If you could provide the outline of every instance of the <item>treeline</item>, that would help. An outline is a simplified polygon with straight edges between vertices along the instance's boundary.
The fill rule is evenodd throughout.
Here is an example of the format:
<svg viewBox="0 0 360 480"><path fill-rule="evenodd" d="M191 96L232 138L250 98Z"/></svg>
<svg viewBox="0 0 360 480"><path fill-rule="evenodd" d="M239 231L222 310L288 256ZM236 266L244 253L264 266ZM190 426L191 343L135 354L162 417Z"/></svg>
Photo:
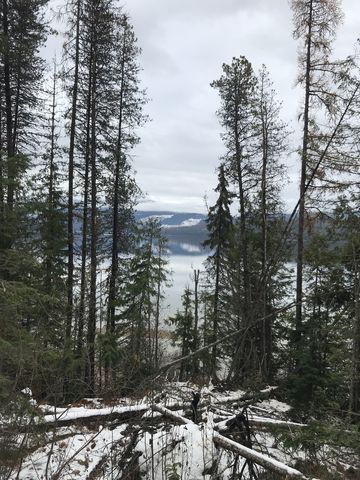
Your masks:
<svg viewBox="0 0 360 480"><path fill-rule="evenodd" d="M294 36L299 42L298 85L302 88L303 100L299 118L302 129L302 143L297 153L300 158L300 199L291 215L285 215L280 193L287 180L283 161L294 156L290 149L292 141L287 125L281 120L281 109L265 66L257 73L245 57L233 58L231 64L224 64L222 76L212 83L220 98L219 119L225 151L218 168L217 201L210 209L207 223L209 238L204 244L212 249L204 272L195 272L193 287L185 290L182 309L171 321L177 326L177 340L185 357L180 369L182 379L192 377L204 366L206 378L225 379L229 384L246 386L279 384L294 406L307 414L343 415L347 412L360 413L360 336L359 257L360 251L359 180L359 81L356 55L340 60L332 58L332 42L342 17L340 2L318 0L292 1ZM297 253L293 272L289 263L295 242ZM189 353L200 348L198 356Z"/></svg>
<svg viewBox="0 0 360 480"><path fill-rule="evenodd" d="M50 6L47 0L6 1L1 2L0 63L0 338L0 390L2 399L7 401L25 387L31 387L37 396L61 401L99 392L130 388L144 375L155 368L159 360L158 333L161 297L166 277L163 240L159 224L154 219L137 226L134 220L134 207L141 193L135 182L130 157L132 149L139 141L138 131L147 119L143 111L147 96L140 86L139 45L129 18L115 0L69 0L64 7L63 14L68 26L62 56L49 67L39 53L53 32L49 22Z"/></svg>

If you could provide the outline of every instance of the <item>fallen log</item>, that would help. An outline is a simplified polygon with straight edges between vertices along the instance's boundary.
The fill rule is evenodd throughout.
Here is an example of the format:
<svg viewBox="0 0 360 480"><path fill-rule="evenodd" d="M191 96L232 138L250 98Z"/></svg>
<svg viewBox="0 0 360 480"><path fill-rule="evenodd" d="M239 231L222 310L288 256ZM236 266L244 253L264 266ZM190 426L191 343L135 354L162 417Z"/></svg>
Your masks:
<svg viewBox="0 0 360 480"><path fill-rule="evenodd" d="M126 419L138 414L140 415L149 409L149 405L145 404L141 404L137 405L133 405L118 407L113 407L97 409L84 409L78 410L73 408L60 413L59 415L53 414L44 416L39 422L40 424L53 425L61 425L62 426L77 423L83 423L100 421L105 419L109 421L112 421L116 419Z"/></svg>
<svg viewBox="0 0 360 480"><path fill-rule="evenodd" d="M153 404L150 408L154 411L160 413L164 416L169 418L181 424L190 424L197 425L189 419L178 414L172 411L167 408L157 404Z"/></svg>
<svg viewBox="0 0 360 480"><path fill-rule="evenodd" d="M304 475L299 471L289 466L270 457L231 440L215 431L214 432L213 441L216 446L229 450L259 465L268 470L279 473L291 478L296 478L304 480L316 480ZM151 405L151 409L158 412L171 419L181 424L190 424L198 427L194 422L180 415L175 413L160 405L153 404L155 405Z"/></svg>
<svg viewBox="0 0 360 480"><path fill-rule="evenodd" d="M287 476L285 477L296 478L304 480L316 480L304 475L299 471L266 455L244 446L216 432L214 432L213 442L218 447L226 449L238 454L243 457L261 466L266 469Z"/></svg>
<svg viewBox="0 0 360 480"><path fill-rule="evenodd" d="M249 425L257 427L265 427L300 428L304 428L309 425L289 421L273 419L274 418L261 417L249 415L248 418ZM214 428L219 431L227 431L229 423L234 420L237 416L233 416L225 420L219 422L215 424Z"/></svg>

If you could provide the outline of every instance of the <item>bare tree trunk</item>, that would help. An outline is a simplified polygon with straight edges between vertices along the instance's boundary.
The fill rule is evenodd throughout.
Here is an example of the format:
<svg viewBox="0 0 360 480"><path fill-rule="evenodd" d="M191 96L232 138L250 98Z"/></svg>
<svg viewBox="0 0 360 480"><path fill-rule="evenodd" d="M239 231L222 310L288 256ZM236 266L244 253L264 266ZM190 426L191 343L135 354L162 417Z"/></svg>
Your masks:
<svg viewBox="0 0 360 480"><path fill-rule="evenodd" d="M352 413L360 413L360 277L358 261L355 257L354 259L354 265L355 269L354 274L354 315L353 338L352 368L352 374L350 390L350 403L349 408ZM354 251L354 257L356 255Z"/></svg>
<svg viewBox="0 0 360 480"><path fill-rule="evenodd" d="M123 57L121 67L121 86L119 104L118 133L117 137L116 152L115 151L116 158L115 173L113 207L112 230L112 258L109 288L108 311L108 323L107 327L109 331L113 333L115 329L115 308L116 286L116 281L118 273L119 232L119 208L120 204L119 193L122 159L122 140L123 118L123 112L124 90L123 86L124 82L124 66L125 60Z"/></svg>
<svg viewBox="0 0 360 480"><path fill-rule="evenodd" d="M85 157L84 193L83 208L82 236L81 255L80 291L78 319L77 346L77 354L80 355L83 348L84 320L85 312L85 301L87 281L86 268L88 248L88 227L89 193L90 149L90 140L91 106L92 84L92 56L90 56L88 89L87 97L86 120L86 134Z"/></svg>
<svg viewBox="0 0 360 480"><path fill-rule="evenodd" d="M305 213L305 201L307 170L307 163L309 136L309 117L310 95L310 90L311 52L312 25L313 11L313 0L309 1L309 11L308 32L306 42L306 59L304 113L303 140L301 162L300 197L298 220L297 251L296 295L296 306L295 329L294 340L296 349L298 349L302 338L303 330L302 306L303 300L303 274L304 252L304 235Z"/></svg>
<svg viewBox="0 0 360 480"><path fill-rule="evenodd" d="M96 150L97 146L96 139L96 50L96 42L94 38L91 53L93 57L92 63L93 67L91 74L93 79L92 81L91 104L91 141L90 145L91 177L91 212L90 219L91 231L90 254L90 288L89 305L88 324L87 339L88 363L86 381L90 392L94 394L95 388L95 349L97 297L96 299L97 289L97 240L98 236L97 213L97 179Z"/></svg>
<svg viewBox="0 0 360 480"><path fill-rule="evenodd" d="M157 370L159 367L159 331L160 313L161 291L161 269L162 249L161 244L159 244L158 261L158 273L159 273L157 281L156 305L155 318L155 328L154 337L155 335L154 344L154 353L155 369Z"/></svg>
<svg viewBox="0 0 360 480"><path fill-rule="evenodd" d="M50 147L49 170L49 179L48 202L48 221L52 221L53 214L54 208L54 182L55 166L54 162L55 150L55 124L56 102L56 65L54 62L54 69L53 73L54 77L53 82L52 98L51 113L50 138ZM49 253L46 260L46 283L49 293L51 293L52 287L53 259L50 253ZM50 251L49 247L47 250Z"/></svg>
<svg viewBox="0 0 360 480"><path fill-rule="evenodd" d="M74 77L72 96L72 104L70 130L69 160L68 165L68 207L67 218L68 252L67 290L67 319L65 335L65 343L68 345L70 341L73 315L73 302L74 272L74 234L73 227L74 205L74 162L75 140L77 116L77 104L78 92L79 70L80 30L81 0L78 0L77 4L76 21L75 46L75 54Z"/></svg>
<svg viewBox="0 0 360 480"><path fill-rule="evenodd" d="M234 133L235 137L236 155L237 183L238 181L240 224L240 238L242 253L242 270L244 297L242 308L242 319L243 325L248 326L251 322L250 316L251 306L250 279L248 261L248 246L247 229L245 213L245 196L243 180L242 152L241 149L238 121L237 118ZM246 342L246 352L244 346L244 339L239 337L236 344L236 348L228 375L228 381L233 376L239 380L242 378L245 372L248 368L251 361L252 349L250 342Z"/></svg>
<svg viewBox="0 0 360 480"><path fill-rule="evenodd" d="M261 285L262 306L261 311L261 315L264 319L262 324L261 339L261 373L264 380L269 380L271 373L272 341L272 318L268 317L268 282L266 278L266 274L268 261L268 234L267 211L267 177L268 155L268 128L265 115L267 114L261 111L262 133L262 161L261 184L261 271L261 278L264 280Z"/></svg>
<svg viewBox="0 0 360 480"><path fill-rule="evenodd" d="M193 350L197 350L199 341L198 340L198 333L199 313L198 311L199 309L198 288L199 284L200 270L194 270L194 331ZM197 374L198 372L198 363L197 359L195 359L194 364L194 373Z"/></svg>

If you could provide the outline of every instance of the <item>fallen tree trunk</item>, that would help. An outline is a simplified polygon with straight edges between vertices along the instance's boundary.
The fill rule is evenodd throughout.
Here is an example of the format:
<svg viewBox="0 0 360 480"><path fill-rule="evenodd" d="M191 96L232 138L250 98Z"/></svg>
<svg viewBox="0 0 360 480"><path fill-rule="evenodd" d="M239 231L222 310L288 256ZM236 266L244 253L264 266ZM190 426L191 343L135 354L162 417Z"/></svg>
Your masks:
<svg viewBox="0 0 360 480"><path fill-rule="evenodd" d="M216 446L233 452L259 465L268 470L279 473L291 478L298 478L304 480L311 480L310 478L304 475L299 471L266 455L244 446L214 431L213 441ZM151 409L158 412L171 419L181 424L188 424L197 425L190 420L180 415L175 413L160 405L151 405Z"/></svg>
<svg viewBox="0 0 360 480"><path fill-rule="evenodd" d="M81 409L81 411L77 411L74 409L67 410L57 415L45 415L40 423L44 423L48 425L65 425L72 424L76 422L86 423L88 421L95 421L103 419L112 420L123 418L130 418L135 415L144 413L145 411L149 409L149 405L145 404L140 404L138 405L132 405L121 407L115 407L96 409Z"/></svg>
<svg viewBox="0 0 360 480"><path fill-rule="evenodd" d="M277 427L282 428L280 427L287 428L304 428L308 425L299 423L288 421L274 419L270 418L253 416L249 415L248 418L249 425L257 427ZM236 419L236 415L225 420L219 422L215 424L214 428L220 432L228 430L229 423L235 419Z"/></svg>
<svg viewBox="0 0 360 480"><path fill-rule="evenodd" d="M185 417L182 416L172 411L167 408L157 404L153 404L150 408L154 411L155 411L162 414L162 415L171 419L178 423L183 424L192 424L196 425L195 423Z"/></svg>
<svg viewBox="0 0 360 480"><path fill-rule="evenodd" d="M298 478L304 480L314 480L304 475L299 471L266 455L264 455L256 451L227 438L216 432L214 432L213 442L218 447L226 449L238 454L247 459L261 466L266 469L286 476L292 478Z"/></svg>

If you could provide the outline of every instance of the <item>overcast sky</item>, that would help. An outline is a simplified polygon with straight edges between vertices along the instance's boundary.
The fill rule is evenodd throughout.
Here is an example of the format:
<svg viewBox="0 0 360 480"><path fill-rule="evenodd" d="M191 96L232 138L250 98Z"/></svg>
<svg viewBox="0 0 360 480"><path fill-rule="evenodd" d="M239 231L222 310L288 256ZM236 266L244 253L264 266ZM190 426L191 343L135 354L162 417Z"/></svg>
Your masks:
<svg viewBox="0 0 360 480"><path fill-rule="evenodd" d="M302 99L302 90L294 87L297 71L297 44L292 37L291 11L287 0L123 0L124 10L130 15L142 52L140 62L143 68L142 83L147 90L150 101L146 107L146 112L152 120L140 130L141 143L134 152L133 161L138 183L147 196L145 201L139 206L143 209L206 212L204 195L211 206L215 199L213 191L217 181L215 170L224 151L220 137L221 130L215 113L219 105L218 95L210 86L211 82L221 76L223 63L230 63L233 56L245 55L257 71L263 63L267 66L279 98L283 103L283 117L295 132L299 132L298 116ZM353 53L356 40L360 35L360 0L343 0L344 21L338 32L335 48L335 56L343 57ZM285 161L289 168L289 184L284 187L283 195L287 210L291 210L297 201L299 165L297 154L292 154ZM62 43L61 36L48 42L45 54L49 59ZM64 6L64 0L51 0L51 6ZM299 135L293 141L294 150L299 142ZM58 24L60 31L65 28L65 24Z"/></svg>
<svg viewBox="0 0 360 480"><path fill-rule="evenodd" d="M290 122L293 130L298 129L297 120L301 98L301 91L294 88L297 68L297 45L292 36L291 11L287 0L127 0L124 4L125 9L130 15L143 52L141 57L143 86L147 88L150 101L146 109L152 120L141 131L142 143L135 151L134 160L138 183L147 194L147 200L140 208L205 212L204 195L208 196L211 204L214 199L212 191L216 183L215 169L223 150L220 135L221 130L215 114L218 104L218 96L209 83L220 76L222 63L230 63L233 56L245 55L256 70L264 63L268 68L279 97L283 102L283 118ZM336 55L341 56L351 54L360 31L360 0L343 0L344 22L339 31L336 44ZM294 155L287 160L291 182L284 190L284 198L289 209L296 203L298 164Z"/></svg>

